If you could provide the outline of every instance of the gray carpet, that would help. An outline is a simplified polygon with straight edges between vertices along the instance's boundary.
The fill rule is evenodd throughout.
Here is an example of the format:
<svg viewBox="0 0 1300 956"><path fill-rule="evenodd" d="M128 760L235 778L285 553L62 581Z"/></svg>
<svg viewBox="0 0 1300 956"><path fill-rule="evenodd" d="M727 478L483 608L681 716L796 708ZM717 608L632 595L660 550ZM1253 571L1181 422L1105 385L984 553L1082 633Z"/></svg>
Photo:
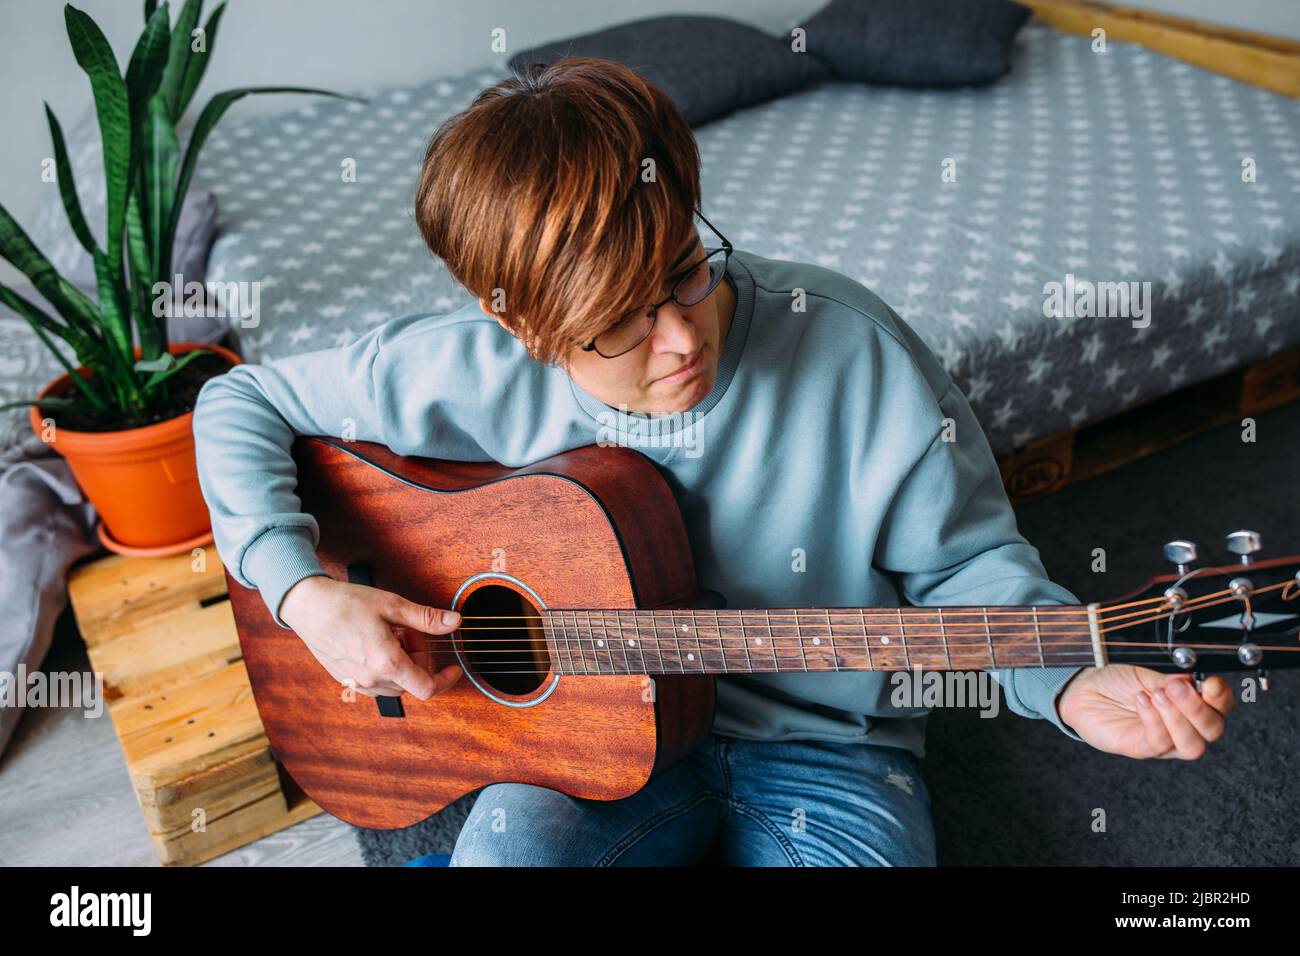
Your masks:
<svg viewBox="0 0 1300 956"><path fill-rule="evenodd" d="M1022 719L1005 710L994 720L980 719L974 711L938 710L931 716L925 772L931 792L941 865L1151 865L1155 866L1294 865L1300 862L1300 761L1297 757L1300 673L1276 671L1259 703L1237 706L1226 735L1199 761L1135 761L1102 754L1065 737L1047 722ZM1198 542L1206 558L1224 559L1223 535L1242 527L1262 533L1265 558L1300 552L1300 516L1295 488L1300 469L1300 407L1299 403L1259 416L1257 442L1242 443L1238 426L1224 426L1114 471L1017 508L1022 533L1039 548L1049 574L1084 601L1108 601L1169 570L1160 552L1164 541L1182 537ZM422 854L450 853L473 795L421 823L401 831L357 831L363 856L371 866L399 865ZM1090 572L1091 551L1106 548L1108 573ZM1095 834L1092 825L1096 808L1105 809L1107 831Z"/></svg>

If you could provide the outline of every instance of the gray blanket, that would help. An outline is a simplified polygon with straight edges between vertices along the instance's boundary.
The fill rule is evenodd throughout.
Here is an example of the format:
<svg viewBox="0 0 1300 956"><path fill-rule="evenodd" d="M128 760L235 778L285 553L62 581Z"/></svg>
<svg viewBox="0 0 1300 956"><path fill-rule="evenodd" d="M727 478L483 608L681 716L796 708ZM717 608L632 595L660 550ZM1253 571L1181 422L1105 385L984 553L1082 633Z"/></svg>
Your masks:
<svg viewBox="0 0 1300 956"><path fill-rule="evenodd" d="M15 706L0 705L0 753L5 748L25 708L25 685L16 683L21 667L32 672L39 667L49 647L55 623L68 601L66 578L70 565L99 546L92 533L96 519L94 508L86 501L63 460L33 448L31 457L0 463L0 606L5 610L0 625L0 682L14 681ZM43 445L33 437L35 446Z"/></svg>
<svg viewBox="0 0 1300 956"><path fill-rule="evenodd" d="M97 517L94 507L86 500L64 459L32 433L27 407L0 413L0 609L0 685L39 668L50 645L56 621L68 603L67 576L69 568L82 557L103 550L95 531ZM23 321L0 307L0 402L34 397L40 387L64 371ZM223 322L196 325L193 319L167 320L172 340L216 342L228 333ZM0 750L2 754L23 712L23 694L15 694L18 706L4 706L5 694L0 686ZM39 296L30 288L19 288L18 292L30 301L40 302ZM75 364L75 357L69 348L63 354Z"/></svg>
<svg viewBox="0 0 1300 956"><path fill-rule="evenodd" d="M996 453L1089 422L1300 344L1300 103L1130 44L1111 42L1103 54L1090 41L1031 22L1019 36L1011 74L988 88L920 91L830 81L700 126L704 214L739 248L768 257L816 263L857 279L887 301L933 348L970 400ZM288 113L233 122L219 129L197 179L222 197L223 223L208 263L210 278L261 281L261 324L244 337L252 362L346 343L398 314L448 312L468 301L468 293L426 252L412 223L412 194L425 144L435 127L505 71L480 70L416 86L369 91L368 105L316 99ZM1135 281L1145 316L1111 314L1113 286ZM1079 315L1089 285L1102 294L1098 315ZM1048 316L1051 282L1073 306ZM355 182L343 180L346 161L355 162Z"/></svg>

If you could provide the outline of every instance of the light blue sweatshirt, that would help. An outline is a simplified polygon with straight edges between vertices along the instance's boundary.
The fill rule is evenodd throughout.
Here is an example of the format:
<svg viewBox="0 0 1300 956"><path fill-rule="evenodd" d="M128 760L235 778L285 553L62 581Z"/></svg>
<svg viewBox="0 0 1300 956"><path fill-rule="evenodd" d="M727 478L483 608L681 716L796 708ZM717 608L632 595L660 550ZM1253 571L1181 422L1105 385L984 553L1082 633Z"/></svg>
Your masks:
<svg viewBox="0 0 1300 956"><path fill-rule="evenodd" d="M964 395L915 332L870 290L832 270L735 251L727 274L737 298L715 385L700 405L676 421L623 415L584 391L564 371L532 360L521 344L471 302L450 314L397 317L350 344L236 368L204 384L194 415L198 470L222 561L241 585L257 588L276 619L283 594L305 576L325 573L317 558L318 524L300 509L290 448L295 434L320 434L382 443L400 454L521 466L581 445L622 440L657 462L681 507L701 586L724 594L731 608L930 605L1079 604L1070 591L1048 580L1036 550L1019 534L990 447ZM923 756L926 708L895 708L888 673L842 672L720 676L715 732L745 739L813 739L904 747ZM1077 668L993 670L1014 713L1049 720L1078 740L1059 717L1055 698Z"/></svg>

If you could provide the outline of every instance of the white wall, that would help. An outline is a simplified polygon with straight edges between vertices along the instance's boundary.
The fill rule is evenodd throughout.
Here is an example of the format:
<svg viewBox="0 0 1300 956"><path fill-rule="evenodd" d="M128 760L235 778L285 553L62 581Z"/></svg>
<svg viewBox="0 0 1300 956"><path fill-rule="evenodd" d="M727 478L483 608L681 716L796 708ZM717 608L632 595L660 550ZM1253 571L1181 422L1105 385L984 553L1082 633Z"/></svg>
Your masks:
<svg viewBox="0 0 1300 956"><path fill-rule="evenodd" d="M1114 0L1114 2L1208 23L1216 23L1235 28L1300 40L1300 0Z"/></svg>
<svg viewBox="0 0 1300 956"><path fill-rule="evenodd" d="M223 17L214 58L195 102L199 107L212 92L238 85L293 84L322 86L343 91L366 86L413 83L503 60L489 46L493 28L505 28L509 51L648 15L676 13L727 15L776 34L821 8L821 0L435 0L231 0ZM58 195L56 185L41 181L39 168L51 149L41 101L48 101L66 130L90 103L89 84L70 52L63 23L63 4L54 0L4 0L0 5L0 175L0 199L21 224L29 226L40 203ZM1130 4L1300 39L1300 0L1126 0ZM143 21L141 0L78 0L78 4L102 27L124 68ZM237 103L228 117L287 108L291 97L261 97ZM8 264L0 261L0 281L11 282L17 275ZM218 0L207 0L204 19ZM182 2L172 0L173 18Z"/></svg>
<svg viewBox="0 0 1300 956"><path fill-rule="evenodd" d="M193 114L212 92L243 85L308 85L347 91L366 86L410 84L508 59L490 50L491 30L504 28L510 53L543 42L650 15L676 13L728 15L773 33L821 6L818 0L473 0L230 0L219 29L213 60L191 108ZM29 227L39 206L57 194L57 185L41 181L41 162L52 153L42 102L47 100L66 131L91 101L90 84L72 56L63 21L63 4L54 0L3 0L0 4L0 182L0 200L23 227ZM102 28L124 68L143 24L142 0L75 0ZM226 119L286 108L301 100L286 95L245 99L232 108ZM0 260L0 281L15 282L18 273ZM206 0L204 20L219 0ZM183 0L171 0L173 19Z"/></svg>

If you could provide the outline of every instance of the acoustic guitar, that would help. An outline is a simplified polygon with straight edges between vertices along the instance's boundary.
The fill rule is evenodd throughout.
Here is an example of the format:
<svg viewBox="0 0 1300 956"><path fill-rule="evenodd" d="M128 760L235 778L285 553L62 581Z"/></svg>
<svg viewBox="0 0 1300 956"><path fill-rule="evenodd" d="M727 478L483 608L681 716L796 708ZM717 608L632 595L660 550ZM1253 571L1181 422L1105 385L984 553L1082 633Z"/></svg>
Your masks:
<svg viewBox="0 0 1300 956"><path fill-rule="evenodd" d="M523 782L590 799L613 800L631 795L701 742L714 720L715 676L734 674L1062 667L1124 662L1174 673L1259 671L1296 664L1300 557L1257 560L1258 534L1236 531L1227 541L1240 563L1194 569L1195 546L1179 540L1165 547L1178 569L1115 601L1083 606L725 609L721 596L699 589L678 504L653 463L633 449L587 446L523 468L403 457L380 445L304 435L293 446L302 508L320 523L319 558L329 575L395 592L412 601L461 612L461 628L447 636L405 634L404 643L417 662L433 671L458 662L466 675L449 691L429 699L369 696L338 684L293 631L276 625L259 594L226 575L243 654L260 715L277 758L303 790L325 810L354 825L385 829L413 825L474 789L496 782Z"/></svg>

